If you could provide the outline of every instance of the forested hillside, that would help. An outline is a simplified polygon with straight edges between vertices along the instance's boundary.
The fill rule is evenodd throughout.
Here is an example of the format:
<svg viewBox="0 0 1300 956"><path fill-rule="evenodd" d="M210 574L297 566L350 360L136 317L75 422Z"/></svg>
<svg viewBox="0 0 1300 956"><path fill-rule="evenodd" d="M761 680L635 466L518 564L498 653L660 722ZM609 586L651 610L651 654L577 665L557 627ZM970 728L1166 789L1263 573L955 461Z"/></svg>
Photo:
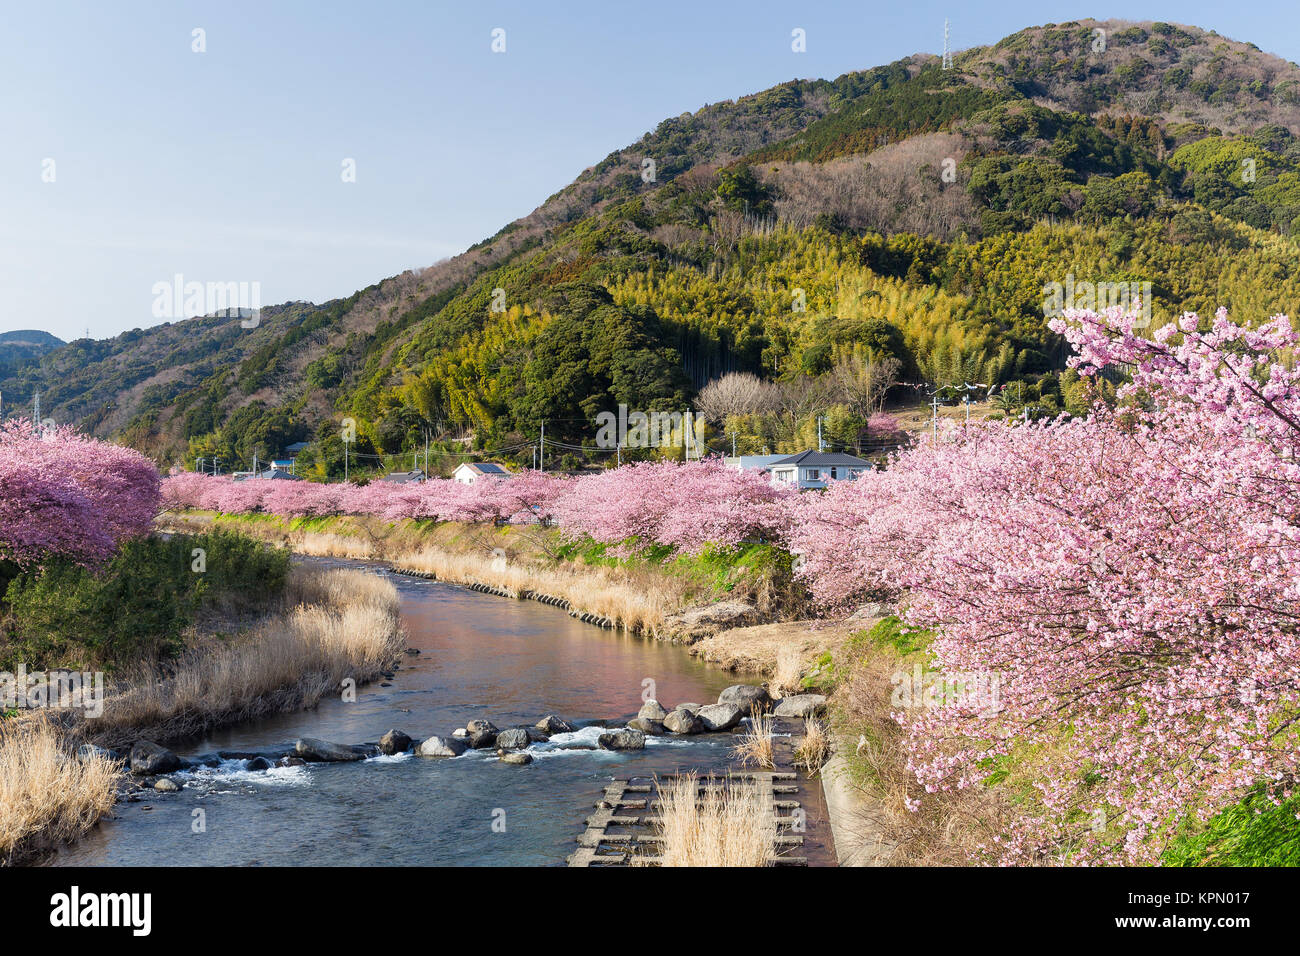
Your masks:
<svg viewBox="0 0 1300 956"><path fill-rule="evenodd" d="M1147 290L1154 323L1188 310L1210 317L1218 305L1249 322L1300 307L1300 69L1247 44L1170 23L1083 22L1026 29L990 47L957 53L953 70L926 54L830 81L797 81L666 121L640 141L611 155L534 211L454 260L386 280L343 300L265 308L259 328L244 330L235 319L192 319L97 342L79 340L3 377L5 400L26 400L38 387L49 414L125 440L163 462L220 456L228 467L277 454L291 441L320 439L302 464L320 475L342 473L341 419L356 419L361 467L405 460L428 441L444 465L478 449L527 462L544 421L548 438L571 446L567 461L604 460L577 450L594 442L596 413L622 404L641 410L683 409L722 374L749 372L762 381L751 404L706 403L714 444L783 452L806 444L819 416L834 447L860 448L871 436L881 370L906 382L991 388L1008 411L1046 415L1081 407L1086 397L1044 312L1052 283L1089 291L1106 282Z"/></svg>

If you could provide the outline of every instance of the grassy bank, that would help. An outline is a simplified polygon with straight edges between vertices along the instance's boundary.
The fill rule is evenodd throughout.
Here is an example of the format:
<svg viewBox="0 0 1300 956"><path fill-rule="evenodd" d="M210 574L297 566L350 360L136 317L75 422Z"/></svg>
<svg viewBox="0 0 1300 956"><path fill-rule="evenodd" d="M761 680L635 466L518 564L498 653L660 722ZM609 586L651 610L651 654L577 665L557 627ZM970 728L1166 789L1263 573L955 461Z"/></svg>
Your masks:
<svg viewBox="0 0 1300 956"><path fill-rule="evenodd" d="M894 616L854 632L835 652L818 661L810 676L831 691L831 732L849 783L862 798L861 832L874 846L887 848L887 865L960 865L981 860L1014 825L1017 816L1044 812L1037 783L1046 777L1046 768L1059 768L1066 759L1064 747L1019 748L989 764L982 784L961 790L926 793L908 769L903 729L892 716L901 709L894 699L901 678L936 668L929 652L930 633L908 628ZM1300 831L1295 827L1300 797L1290 796L1277 803L1261 790L1201 822L1189 807L1178 836L1163 850L1162 866L1263 866L1300 864ZM1071 847L1062 845L1055 857L1026 862L1071 864ZM1113 828L1112 835L1119 840L1124 832Z"/></svg>
<svg viewBox="0 0 1300 956"><path fill-rule="evenodd" d="M78 744L91 743L123 749L141 737L163 743L267 714L309 708L350 679L360 686L394 666L406 645L398 595L390 581L364 571L294 568L250 609L235 612L222 601L191 607L195 617L171 644L136 619L135 657L110 672L101 715L92 718L77 710L61 710L56 722L43 711L15 710L0 715L0 864L22 864L82 835L113 805L122 771L121 763ZM79 661L100 652L100 645L79 643L75 635L60 635L56 644L30 644L31 623L40 616L24 612L21 597L9 615L10 651L55 647L56 659L31 658L29 671L51 667L70 657ZM96 606L66 592L58 602L50 579L21 582L22 594L40 593L49 627L64 619L78 620ZM82 584L96 594L116 588L117 582L105 574ZM163 618L170 629L178 620L170 614ZM217 588L227 598L240 589Z"/></svg>
<svg viewBox="0 0 1300 956"><path fill-rule="evenodd" d="M360 687L396 664L405 645L398 594L390 581L362 571L293 568L279 609L233 638L210 634L199 640L167 669L140 669L116 682L106 697L102 718L86 719L79 729L90 740L106 747L125 745L136 739L172 740L271 714L312 707L325 695L340 692L341 682L350 678Z"/></svg>
<svg viewBox="0 0 1300 956"><path fill-rule="evenodd" d="M527 592L563 599L576 611L609 619L621 628L662 638L690 640L719 628L699 624L699 615L684 623L682 612L739 601L750 609L745 621L793 619L806 610L804 594L792 581L789 555L764 543L692 556L654 547L620 553L602 544L565 541L556 528L473 525L409 520L386 522L373 518L346 516L287 520L273 515L226 515L192 511L164 516L165 528L193 533L228 527L300 554L387 561L399 568L426 572L453 583L486 585L516 595Z"/></svg>
<svg viewBox="0 0 1300 956"><path fill-rule="evenodd" d="M0 865L20 865L53 848L77 840L112 808L122 765L102 755L76 756L66 736L59 733L49 721L40 718L22 721L0 720Z"/></svg>

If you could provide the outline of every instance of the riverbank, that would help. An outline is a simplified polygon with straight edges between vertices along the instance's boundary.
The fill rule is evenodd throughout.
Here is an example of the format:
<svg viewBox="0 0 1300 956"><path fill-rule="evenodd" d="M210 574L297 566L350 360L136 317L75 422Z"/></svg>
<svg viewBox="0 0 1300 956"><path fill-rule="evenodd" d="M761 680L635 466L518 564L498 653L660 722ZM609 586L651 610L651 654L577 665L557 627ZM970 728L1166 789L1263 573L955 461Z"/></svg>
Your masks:
<svg viewBox="0 0 1300 956"><path fill-rule="evenodd" d="M215 631L196 636L180 659L164 674L142 670L117 682L107 695L101 718L86 719L74 728L86 741L108 748L125 746L140 738L168 743L271 714L314 707L325 694L341 693L345 680L353 687L369 683L398 665L405 643L398 595L391 583L378 575L350 569L325 570L298 566L290 572L279 608L232 638Z"/></svg>
<svg viewBox="0 0 1300 956"><path fill-rule="evenodd" d="M52 722L42 717L23 721L8 719L0 722L0 866L24 865L58 846L76 841L111 810L122 774L121 763L99 752L76 755L66 738Z"/></svg>
<svg viewBox="0 0 1300 956"><path fill-rule="evenodd" d="M789 555L772 545L758 544L688 556L659 547L624 555L602 544L567 542L555 528L406 520L392 522L361 516L285 519L275 515L184 511L167 513L158 520L162 530L197 533L214 528L229 528L302 555L387 562L395 569L418 572L450 583L479 587L508 596L527 597L565 606L576 618L584 615L621 630L691 646L726 629L762 624L794 622L808 613L807 595L793 579ZM715 652L710 661L735 670L753 670L740 656L732 663Z"/></svg>
<svg viewBox="0 0 1300 956"><path fill-rule="evenodd" d="M137 741L172 743L263 716L311 708L327 695L368 683L396 667L406 644L396 589L380 576L356 570L297 568L291 570L277 608L250 624L244 621L232 635L213 625L190 631L187 649L165 670L145 667L115 678L105 691L101 715L92 718L76 711L20 713L0 722L0 865L22 864L81 837L112 809L125 777L122 752Z"/></svg>
<svg viewBox="0 0 1300 956"><path fill-rule="evenodd" d="M789 578L789 567L767 548L724 558L614 558L603 548L577 548L562 541L555 529L506 527L409 521L390 523L349 516L288 520L272 515L234 515L189 511L163 516L167 529L194 533L214 527L230 527L303 555L385 561L395 569L513 598L530 598L564 607L573 617L683 645L693 657L735 673L758 676L785 693L834 688L836 674L851 667L853 638L873 626L887 609L871 608L849 620L811 621L798 619L808 606ZM839 755L821 776L841 862L881 864L890 856L879 851L889 840L880 827L881 813L861 771L849 771L846 758ZM857 734L841 716L850 709L832 696L832 731L838 751L851 750Z"/></svg>

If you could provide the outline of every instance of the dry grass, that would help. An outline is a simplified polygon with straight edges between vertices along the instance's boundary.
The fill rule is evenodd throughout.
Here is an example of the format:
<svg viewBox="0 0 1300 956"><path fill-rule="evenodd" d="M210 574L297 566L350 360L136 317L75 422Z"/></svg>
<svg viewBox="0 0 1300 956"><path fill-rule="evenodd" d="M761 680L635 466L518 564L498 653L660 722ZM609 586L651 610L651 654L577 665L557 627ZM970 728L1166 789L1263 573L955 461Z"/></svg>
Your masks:
<svg viewBox="0 0 1300 956"><path fill-rule="evenodd" d="M287 588L285 608L231 642L209 641L191 650L167 675L145 671L119 683L106 697L103 717L84 723L86 735L110 747L143 736L164 740L189 736L217 726L312 706L328 693L339 693L342 682L350 677L358 686L375 678L394 664L405 645L397 591L387 579L361 571L293 568Z"/></svg>
<svg viewBox="0 0 1300 956"><path fill-rule="evenodd" d="M811 717L805 721L805 732L794 752L796 766L802 767L810 774L817 774L829 758L831 749L829 731L827 725L821 721Z"/></svg>
<svg viewBox="0 0 1300 956"><path fill-rule="evenodd" d="M792 621L731 628L703 638L690 646L690 652L704 661L717 664L731 671L772 676L773 686L778 678L781 654L786 654L805 664L828 652L835 654L851 634L862 627L862 623Z"/></svg>
<svg viewBox="0 0 1300 956"><path fill-rule="evenodd" d="M844 727L857 737L843 753L853 771L852 778L872 807L872 823L883 843L895 846L889 865L967 865L979 855L979 845L993 845L993 838L1011 826L1005 794L982 786L927 794L908 770L903 730L891 715L892 675L901 667L899 658L888 651L862 658L846 687L836 695L842 706ZM920 800L920 810L908 810L906 799Z"/></svg>
<svg viewBox="0 0 1300 956"><path fill-rule="evenodd" d="M732 750L733 756L744 766L753 765L762 769L775 769L774 748L774 717L755 707L751 711L749 727Z"/></svg>
<svg viewBox="0 0 1300 956"><path fill-rule="evenodd" d="M451 583L487 585L516 596L528 592L564 599L577 612L608 618L624 629L658 636L667 618L687 604L692 594L686 581L635 567L586 564L580 560L556 563L550 550L555 542L533 529L514 528L504 535L489 527L446 523L431 527L405 522L395 524L354 516L330 519L326 530L292 528L287 521L272 519L239 522L240 532L301 554L363 560L387 559L397 568L426 572ZM178 531L197 532L211 528L215 517L202 511L166 515L159 526ZM505 562L493 551L509 549Z"/></svg>
<svg viewBox="0 0 1300 956"><path fill-rule="evenodd" d="M354 536L323 532L291 531L285 538L284 545L299 554L320 557L332 557L356 560L371 560L380 556L379 551L374 542Z"/></svg>
<svg viewBox="0 0 1300 956"><path fill-rule="evenodd" d="M803 657L799 648L791 646L779 648L777 653L775 666L771 682L772 687L781 695L801 693L802 689L802 663Z"/></svg>
<svg viewBox="0 0 1300 956"><path fill-rule="evenodd" d="M78 759L48 720L40 718L0 722L0 865L23 863L48 849L75 840L90 828L113 806L121 765L99 754Z"/></svg>
<svg viewBox="0 0 1300 956"><path fill-rule="evenodd" d="M462 584L482 584L501 589L515 597L529 591L564 599L576 610L608 618L624 629L638 632L657 633L667 616L681 606L683 595L661 576L654 577L622 567L595 566L577 563L572 567L540 567L514 560L504 560L485 550L482 554L452 552L439 547L430 546L392 559L397 566L434 574L437 579Z"/></svg>
<svg viewBox="0 0 1300 956"><path fill-rule="evenodd" d="M768 865L775 852L775 821L760 801L755 787L739 783L708 785L701 790L697 776L690 774L677 777L668 785L660 784L656 823L662 838L660 863L668 867L759 867Z"/></svg>

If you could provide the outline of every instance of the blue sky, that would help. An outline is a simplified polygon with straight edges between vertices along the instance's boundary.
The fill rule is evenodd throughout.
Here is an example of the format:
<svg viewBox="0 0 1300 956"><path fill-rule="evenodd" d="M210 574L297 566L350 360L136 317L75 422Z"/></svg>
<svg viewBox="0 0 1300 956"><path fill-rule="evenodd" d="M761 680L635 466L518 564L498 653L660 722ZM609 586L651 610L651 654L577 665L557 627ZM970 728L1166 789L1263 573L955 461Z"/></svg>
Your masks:
<svg viewBox="0 0 1300 956"><path fill-rule="evenodd" d="M963 3L681 2L634 3L368 2L74 3L50 1L8 5L0 34L0 331L39 327L67 339L87 334L100 338L155 323L153 285L181 273L187 281L260 282L262 305L292 299L323 301L460 251L536 205L613 150L633 142L664 118L799 77L833 77L923 50L940 52L944 17L951 18L954 48L990 43L1025 26L1083 18L1159 19L1194 24L1300 62L1300 16L1282 3ZM796 26L807 31L807 53L793 54L789 37ZM491 31L505 29L506 53L491 52ZM192 52L194 28L205 31L206 53ZM356 182L342 182L342 162L356 162ZM54 182L41 180L52 158Z"/></svg>

